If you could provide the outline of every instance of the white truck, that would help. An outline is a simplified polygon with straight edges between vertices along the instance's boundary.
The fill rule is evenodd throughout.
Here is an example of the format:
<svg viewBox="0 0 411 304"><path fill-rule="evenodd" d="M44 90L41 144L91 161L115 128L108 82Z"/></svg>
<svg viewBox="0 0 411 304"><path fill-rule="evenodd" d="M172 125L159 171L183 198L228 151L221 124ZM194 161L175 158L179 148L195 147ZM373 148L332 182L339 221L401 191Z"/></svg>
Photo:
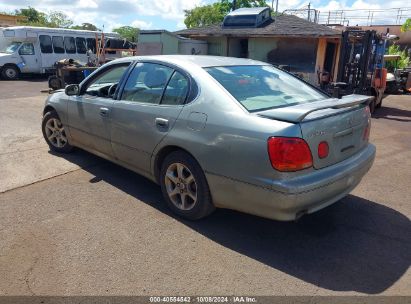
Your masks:
<svg viewBox="0 0 411 304"><path fill-rule="evenodd" d="M96 54L96 33L101 37L101 32L97 32L92 31L37 27L21 26L0 29L0 75L5 79L11 80L16 79L23 73L34 73L43 74L53 72L55 62L62 59L73 59L82 62L87 62L89 50ZM106 38L118 39L119 35L116 33L105 33ZM113 53L111 57L116 58L122 55Z"/></svg>

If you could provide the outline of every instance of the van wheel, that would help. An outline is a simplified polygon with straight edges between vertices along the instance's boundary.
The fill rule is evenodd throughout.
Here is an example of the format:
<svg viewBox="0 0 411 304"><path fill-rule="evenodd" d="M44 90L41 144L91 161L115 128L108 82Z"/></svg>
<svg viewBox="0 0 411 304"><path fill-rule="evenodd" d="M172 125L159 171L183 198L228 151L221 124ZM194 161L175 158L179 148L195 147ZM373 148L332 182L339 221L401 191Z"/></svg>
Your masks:
<svg viewBox="0 0 411 304"><path fill-rule="evenodd" d="M2 69L1 73L2 77L7 80L13 80L18 79L20 73L19 69L15 66L11 65L7 65Z"/></svg>
<svg viewBox="0 0 411 304"><path fill-rule="evenodd" d="M165 200L169 208L181 217L191 220L195 220L203 218L209 215L215 210L206 178L201 168L195 159L190 155L182 151L175 151L166 157L161 167L160 178L161 189Z"/></svg>

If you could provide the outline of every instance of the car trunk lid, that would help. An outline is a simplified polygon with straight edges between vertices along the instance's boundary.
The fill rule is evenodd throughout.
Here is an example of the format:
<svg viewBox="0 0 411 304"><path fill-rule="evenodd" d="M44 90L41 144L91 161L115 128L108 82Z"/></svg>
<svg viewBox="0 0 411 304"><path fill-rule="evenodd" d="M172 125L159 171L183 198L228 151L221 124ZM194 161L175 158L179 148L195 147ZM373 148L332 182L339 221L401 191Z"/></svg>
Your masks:
<svg viewBox="0 0 411 304"><path fill-rule="evenodd" d="M342 161L355 154L368 144L368 139L364 139L364 134L369 124L370 115L368 109L368 105L373 97L358 95L351 95L338 99L332 98L314 102L260 112L257 115L268 118L291 122L300 124L302 137L309 145L312 155L314 168L319 169L336 163ZM326 141L329 147L328 157L323 158L318 157L318 147L320 143Z"/></svg>

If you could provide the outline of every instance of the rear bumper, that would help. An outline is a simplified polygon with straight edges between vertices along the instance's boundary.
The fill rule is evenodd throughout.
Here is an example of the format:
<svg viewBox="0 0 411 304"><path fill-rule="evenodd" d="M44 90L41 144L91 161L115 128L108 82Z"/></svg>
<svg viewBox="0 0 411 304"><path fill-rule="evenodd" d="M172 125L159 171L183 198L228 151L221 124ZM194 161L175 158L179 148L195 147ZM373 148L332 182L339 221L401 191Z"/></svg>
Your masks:
<svg viewBox="0 0 411 304"><path fill-rule="evenodd" d="M296 219L300 213L312 213L334 203L342 198L352 191L358 184L373 164L376 150L371 143L367 147L355 155L335 165L318 170L315 170L305 175L300 176L287 180L275 181L265 186L258 186L233 179L210 173L206 173L214 203L218 207L228 208L268 218L287 221Z"/></svg>

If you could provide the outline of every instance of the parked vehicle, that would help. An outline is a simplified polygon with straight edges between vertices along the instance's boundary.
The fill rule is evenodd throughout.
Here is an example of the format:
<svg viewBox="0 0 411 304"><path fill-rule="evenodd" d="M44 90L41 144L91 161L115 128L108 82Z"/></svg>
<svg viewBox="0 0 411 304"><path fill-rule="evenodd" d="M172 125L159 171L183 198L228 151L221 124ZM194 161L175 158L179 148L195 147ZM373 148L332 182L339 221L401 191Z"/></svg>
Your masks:
<svg viewBox="0 0 411 304"><path fill-rule="evenodd" d="M341 199L355 187L372 165L376 148L368 141L370 129L370 113L368 105L372 97L353 94L336 100L288 73L265 63L247 59L206 56L165 55L132 57L115 60L101 67L78 85L70 85L63 91L53 94L47 99L43 113L42 127L44 138L52 150L59 152L70 152L75 147L79 147L132 170L160 184L167 205L177 214L188 219L198 219L208 215L217 207L228 208L277 220L294 220L307 213L312 213Z"/></svg>
<svg viewBox="0 0 411 304"><path fill-rule="evenodd" d="M55 62L64 59L72 59L86 63L88 61L87 52L90 49L95 55L96 51L96 32L92 31L34 27L23 26L3 28L0 32L0 45L4 45L0 51L0 71L3 78L11 80L18 78L21 73L36 73L41 74L53 72ZM106 33L107 38L119 38L118 33ZM112 59L119 58L121 54L116 52L110 55Z"/></svg>

